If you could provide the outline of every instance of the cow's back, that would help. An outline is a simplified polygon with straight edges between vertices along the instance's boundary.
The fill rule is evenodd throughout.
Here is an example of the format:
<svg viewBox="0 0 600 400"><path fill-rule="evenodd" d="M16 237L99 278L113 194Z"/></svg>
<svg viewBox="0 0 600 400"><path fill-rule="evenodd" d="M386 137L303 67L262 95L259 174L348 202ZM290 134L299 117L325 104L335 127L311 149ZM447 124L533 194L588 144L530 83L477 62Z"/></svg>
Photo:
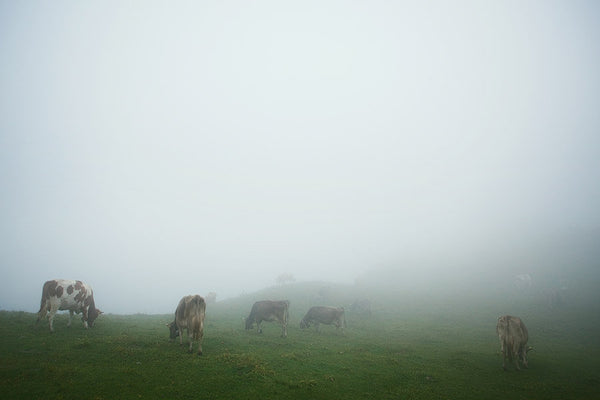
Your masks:
<svg viewBox="0 0 600 400"><path fill-rule="evenodd" d="M506 337L510 340L517 345L526 344L528 340L528 333L527 329L522 321L519 317L507 316L506 331Z"/></svg>
<svg viewBox="0 0 600 400"><path fill-rule="evenodd" d="M190 296L186 305L186 318L190 318L196 316L203 315L205 314L206 304L204 299L199 295Z"/></svg>
<svg viewBox="0 0 600 400"><path fill-rule="evenodd" d="M287 312L289 305L289 301L285 300L281 301L264 300L255 302L252 308L250 313L249 318L253 320L259 318L263 318L267 317L271 315L275 315L280 317L284 319L287 317Z"/></svg>
<svg viewBox="0 0 600 400"><path fill-rule="evenodd" d="M312 306L309 310L303 320L307 322L309 321L313 321L321 323L330 324L335 321L341 321L343 317L344 313L344 309L340 307L324 306Z"/></svg>
<svg viewBox="0 0 600 400"><path fill-rule="evenodd" d="M181 299L176 310L176 320L179 325L187 326L187 324L193 316L200 315L204 316L206 307L205 300L201 296L197 295L188 295Z"/></svg>

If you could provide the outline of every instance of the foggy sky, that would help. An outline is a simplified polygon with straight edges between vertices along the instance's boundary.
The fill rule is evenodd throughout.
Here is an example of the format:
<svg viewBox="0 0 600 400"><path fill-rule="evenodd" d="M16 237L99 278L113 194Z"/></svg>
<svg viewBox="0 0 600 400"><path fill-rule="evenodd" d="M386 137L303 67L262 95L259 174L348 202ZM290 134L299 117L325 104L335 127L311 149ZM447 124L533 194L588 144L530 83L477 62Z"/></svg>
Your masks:
<svg viewBox="0 0 600 400"><path fill-rule="evenodd" d="M181 295L217 291L219 300L275 284L276 275L289 271L298 280L325 280L347 283L379 264L401 268L420 258L442 269L459 268L446 262L502 243L502 248L550 233L600 228L600 5L594 1L365 1L237 1L29 2L4 1L0 3L0 266L4 288L0 292L0 309L38 311L43 281L56 278L81 279L93 285L98 307L109 313L172 312Z"/></svg>

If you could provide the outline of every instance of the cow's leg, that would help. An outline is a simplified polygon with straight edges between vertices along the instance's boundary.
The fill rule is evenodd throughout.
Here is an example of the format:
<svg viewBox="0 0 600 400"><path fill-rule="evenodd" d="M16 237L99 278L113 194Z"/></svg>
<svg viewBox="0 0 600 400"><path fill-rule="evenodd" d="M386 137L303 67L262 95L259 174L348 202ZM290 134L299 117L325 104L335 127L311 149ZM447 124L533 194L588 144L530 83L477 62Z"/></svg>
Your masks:
<svg viewBox="0 0 600 400"><path fill-rule="evenodd" d="M192 329L188 329L189 347L188 352L191 353L192 353L193 349L193 331Z"/></svg>
<svg viewBox="0 0 600 400"><path fill-rule="evenodd" d="M282 337L287 337L287 321L284 321L282 324Z"/></svg>
<svg viewBox="0 0 600 400"><path fill-rule="evenodd" d="M320 333L321 331L320 327L320 323L319 322L315 322L315 327L317 332Z"/></svg>
<svg viewBox="0 0 600 400"><path fill-rule="evenodd" d="M527 353L527 351L526 346L522 346L521 353L522 357L522 361L524 368L528 368Z"/></svg>
<svg viewBox="0 0 600 400"><path fill-rule="evenodd" d="M48 318L49 320L49 328L51 332L54 332L53 325L53 323L54 317L57 311L58 310L53 307L51 307Z"/></svg>
<svg viewBox="0 0 600 400"><path fill-rule="evenodd" d="M203 352L202 351L202 347L203 333L203 329L201 329L199 333L199 342L198 355L201 356Z"/></svg>
<svg viewBox="0 0 600 400"><path fill-rule="evenodd" d="M179 337L180 339L180 345L183 345L183 327L179 325L177 325ZM189 329L188 332L189 334Z"/></svg>
<svg viewBox="0 0 600 400"><path fill-rule="evenodd" d="M507 371L506 366L506 360L507 356L506 351L504 344L502 344L501 349L502 356L503 362L502 364L503 370Z"/></svg>
<svg viewBox="0 0 600 400"><path fill-rule="evenodd" d="M84 307L82 310L82 318L83 324L85 329L88 329L88 321L87 323L88 315L88 307Z"/></svg>
<svg viewBox="0 0 600 400"><path fill-rule="evenodd" d="M69 315L67 327L70 327L71 325L74 312L71 310L69 310Z"/></svg>
<svg viewBox="0 0 600 400"><path fill-rule="evenodd" d="M341 330L342 335L344 335L344 327L342 321L338 319L336 325L338 330Z"/></svg>
<svg viewBox="0 0 600 400"><path fill-rule="evenodd" d="M262 333L262 329L261 325L262 321L261 320L257 320L257 325L258 333Z"/></svg>

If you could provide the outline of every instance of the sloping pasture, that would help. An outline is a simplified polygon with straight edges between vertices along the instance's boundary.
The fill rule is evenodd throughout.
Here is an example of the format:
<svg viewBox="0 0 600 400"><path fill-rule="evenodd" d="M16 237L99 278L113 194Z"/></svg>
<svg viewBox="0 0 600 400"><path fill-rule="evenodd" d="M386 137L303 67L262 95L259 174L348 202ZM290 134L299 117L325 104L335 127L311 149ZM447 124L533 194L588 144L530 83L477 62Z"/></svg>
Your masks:
<svg viewBox="0 0 600 400"><path fill-rule="evenodd" d="M530 369L502 371L495 324L502 307L492 302L399 301L392 303L381 300L374 304L371 315L347 311L347 328L344 334L324 325L321 333L300 329L298 323L311 300L299 295L306 290L299 290L291 293L292 306L288 338L281 338L279 325L264 323L264 334L243 330L242 318L249 310L252 297L278 297L279 292L265 293L210 305L207 310L203 357L190 354L176 342L170 342L165 324L172 319L172 315L102 315L93 329L85 330L76 318L71 328L66 328L67 316L62 313L55 318L55 333L49 333L46 321L35 326L35 313L0 311L0 383L3 399L262 399L266 398L343 399L573 399L596 398L600 393L600 350L598 317L589 309L538 312L537 305L514 307L528 325L531 345L535 348L530 354Z"/></svg>

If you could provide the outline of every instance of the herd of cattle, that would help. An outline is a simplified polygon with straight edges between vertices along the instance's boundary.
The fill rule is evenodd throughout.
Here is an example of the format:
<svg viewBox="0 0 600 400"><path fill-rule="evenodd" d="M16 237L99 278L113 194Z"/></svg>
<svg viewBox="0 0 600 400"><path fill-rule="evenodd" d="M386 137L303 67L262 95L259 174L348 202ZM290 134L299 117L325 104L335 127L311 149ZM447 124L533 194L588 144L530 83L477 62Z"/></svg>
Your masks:
<svg viewBox="0 0 600 400"><path fill-rule="evenodd" d="M53 320L57 310L69 310L68 326L70 327L73 313L82 314L82 320L85 328L92 327L96 318L103 312L95 307L92 288L81 281L57 279L45 282L43 288L40 309L38 313L37 323L48 315L50 332L53 331ZM193 352L193 342L198 341L198 355L202 355L202 342L206 309L206 301L201 295L188 295L181 299L176 309L174 321L168 324L171 339L180 338L180 344L183 344L183 331L187 330L189 341L189 353ZM528 336L528 331L521 319L513 316L506 315L498 318L496 330L499 337L503 359L503 367L506 371L506 360L513 361L516 369L520 369L519 363L527 367L527 352L532 348L527 346ZM258 332L262 333L261 323L265 321L270 322L275 321L282 325L282 337L287 337L287 327L289 316L289 300L277 301L265 300L255 302L245 322L245 329L250 331L256 323ZM319 324L333 325L337 328L343 330L346 325L344 309L340 307L316 306L310 308L299 324L303 330L313 324L319 331Z"/></svg>

